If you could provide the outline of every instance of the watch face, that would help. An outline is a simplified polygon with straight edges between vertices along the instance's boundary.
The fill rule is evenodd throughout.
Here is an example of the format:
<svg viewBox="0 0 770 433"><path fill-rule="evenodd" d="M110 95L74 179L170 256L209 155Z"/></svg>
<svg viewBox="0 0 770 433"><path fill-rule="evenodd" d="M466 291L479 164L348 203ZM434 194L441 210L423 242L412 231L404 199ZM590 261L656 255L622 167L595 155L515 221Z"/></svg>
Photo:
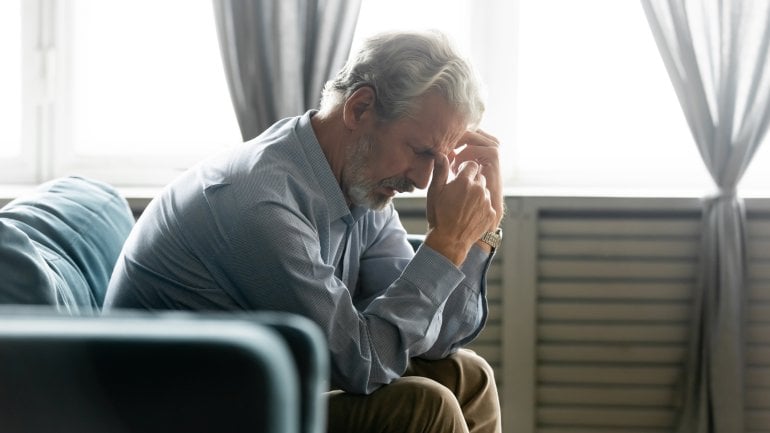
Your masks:
<svg viewBox="0 0 770 433"><path fill-rule="evenodd" d="M489 245L494 248L499 247L502 237L501 233L502 233L500 228L495 232L487 232L482 236L481 240Z"/></svg>

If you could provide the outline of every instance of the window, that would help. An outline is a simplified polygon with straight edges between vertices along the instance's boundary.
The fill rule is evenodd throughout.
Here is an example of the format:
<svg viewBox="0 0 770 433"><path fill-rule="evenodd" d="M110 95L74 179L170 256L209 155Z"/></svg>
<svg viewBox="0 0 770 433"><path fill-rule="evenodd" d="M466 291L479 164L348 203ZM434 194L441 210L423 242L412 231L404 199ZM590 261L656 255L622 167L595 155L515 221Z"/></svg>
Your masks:
<svg viewBox="0 0 770 433"><path fill-rule="evenodd" d="M241 140L230 100L219 51L212 6L209 0L35 0L7 0L0 2L0 54L4 58L0 78L0 183L33 183L74 172L121 185L163 185L198 160ZM562 0L363 0L353 48L367 35L387 29L438 28L450 34L475 65L486 85L488 110L481 126L501 139L503 168L508 186L545 187L692 189L699 194L711 185L691 137L639 3L610 0L583 2ZM770 186L770 143L759 150L742 184L743 191Z"/></svg>
<svg viewBox="0 0 770 433"><path fill-rule="evenodd" d="M60 131L68 131L57 146L64 151L57 161L57 173L71 168L90 171L104 178L114 176L124 184L162 184L204 156L239 141L240 135L229 96L219 51L212 5L207 1L169 0L110 0L104 1L72 0L68 7L69 18L60 24L60 40L67 44L64 50L68 54L61 64L66 74L61 81L63 95L56 114Z"/></svg>
<svg viewBox="0 0 770 433"><path fill-rule="evenodd" d="M22 74L21 69L22 65L21 58L21 0L16 1L5 1L0 3L0 51L6 58L3 68L0 68L0 92L3 96L0 100L0 147L0 158L19 156L21 148L21 107L22 99L20 82Z"/></svg>
<svg viewBox="0 0 770 433"><path fill-rule="evenodd" d="M112 155L129 153L146 156L205 153L213 146L238 138L237 129L220 59L212 6L204 1L175 0L89 1L73 2L71 77L71 87L76 90L70 98L72 133L75 153L79 155Z"/></svg>
<svg viewBox="0 0 770 433"><path fill-rule="evenodd" d="M4 56L3 66L0 70L0 124L0 182L21 181L25 174L31 170L29 164L32 160L31 152L22 146L22 142L24 134L23 113L25 112L23 88L23 69L24 63L22 57L22 0L9 0L0 2L0 55Z"/></svg>
<svg viewBox="0 0 770 433"><path fill-rule="evenodd" d="M434 27L453 35L475 64L488 88L487 115L482 127L497 136L504 145L502 156L507 186L552 187L662 189L685 189L700 193L711 188L711 182L692 138L641 7L638 1L595 0L588 2L565 0L488 0L424 1L364 0L357 37L388 29ZM770 186L770 144L766 143L758 152L741 185L744 190Z"/></svg>
<svg viewBox="0 0 770 433"><path fill-rule="evenodd" d="M517 112L518 130L516 150L518 160L516 178L523 184L535 186L554 186L555 182L588 187L626 186L645 187L665 187L672 184L681 187L706 187L708 177L687 126L639 2L540 0L520 2Z"/></svg>
<svg viewBox="0 0 770 433"><path fill-rule="evenodd" d="M159 2L151 0L69 0L29 2L18 0L0 4L1 33L0 50L14 68L3 68L0 85L9 86L11 98L2 100L3 119L12 119L0 125L0 157L16 157L0 162L10 170L24 157L32 162L21 172L9 177L5 169L0 182L35 182L67 174L83 174L121 185L163 185L200 158L240 141L240 134L230 100L219 51L212 6L209 1L165 0ZM30 133L25 135L23 127L11 127L20 123L31 124ZM29 109L17 106L23 98Z"/></svg>

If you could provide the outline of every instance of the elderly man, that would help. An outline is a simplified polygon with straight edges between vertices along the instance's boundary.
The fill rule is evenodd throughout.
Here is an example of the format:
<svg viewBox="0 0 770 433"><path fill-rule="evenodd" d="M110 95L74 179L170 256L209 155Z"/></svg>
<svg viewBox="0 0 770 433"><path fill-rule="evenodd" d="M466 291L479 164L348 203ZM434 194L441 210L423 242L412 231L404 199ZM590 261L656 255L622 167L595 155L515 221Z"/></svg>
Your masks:
<svg viewBox="0 0 770 433"><path fill-rule="evenodd" d="M108 289L105 309L126 308L218 310L278 310L304 315L318 324L327 337L332 366L328 429L332 432L500 432L500 411L493 373L486 361L463 347L482 330L486 317L485 274L501 235L498 228L503 212L497 139L477 129L483 110L479 87L469 65L439 32L382 34L371 38L324 89L320 109L279 121L255 139L191 169L166 188L147 208L127 241ZM426 187L428 230L423 245L414 254L391 201L394 194Z"/></svg>

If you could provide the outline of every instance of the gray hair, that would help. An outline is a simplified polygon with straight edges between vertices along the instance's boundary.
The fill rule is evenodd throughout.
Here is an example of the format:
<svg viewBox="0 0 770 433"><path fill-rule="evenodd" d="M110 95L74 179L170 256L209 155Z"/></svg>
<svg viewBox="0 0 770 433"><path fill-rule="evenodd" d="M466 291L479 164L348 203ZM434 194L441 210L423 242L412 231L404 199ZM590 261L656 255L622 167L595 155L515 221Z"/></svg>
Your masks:
<svg viewBox="0 0 770 433"><path fill-rule="evenodd" d="M354 92L364 86L371 86L376 93L375 110L381 121L391 121L412 115L418 98L430 91L436 91L466 118L468 125L474 127L480 122L484 109L480 83L470 63L458 53L446 35L437 31L405 32L381 33L366 40L357 54L350 58L334 79L325 84L321 100L321 111L328 111L340 105Z"/></svg>

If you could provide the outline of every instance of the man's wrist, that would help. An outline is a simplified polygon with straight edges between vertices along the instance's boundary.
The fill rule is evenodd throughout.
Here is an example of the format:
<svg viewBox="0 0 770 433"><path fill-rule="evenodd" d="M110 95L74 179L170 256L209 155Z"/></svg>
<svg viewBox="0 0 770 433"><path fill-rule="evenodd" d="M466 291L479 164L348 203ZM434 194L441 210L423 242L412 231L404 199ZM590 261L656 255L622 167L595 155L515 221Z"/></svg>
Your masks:
<svg viewBox="0 0 770 433"><path fill-rule="evenodd" d="M495 231L488 231L484 233L479 241L484 244L485 244L492 250L496 249L501 245L502 241L502 229L498 227Z"/></svg>
<svg viewBox="0 0 770 433"><path fill-rule="evenodd" d="M489 254L493 253L493 248L488 244L484 242L479 239L475 243L481 250Z"/></svg>
<svg viewBox="0 0 770 433"><path fill-rule="evenodd" d="M458 267L462 264L472 243L470 244L463 244L456 238L443 236L435 231L433 228L427 234L424 243L451 261Z"/></svg>

